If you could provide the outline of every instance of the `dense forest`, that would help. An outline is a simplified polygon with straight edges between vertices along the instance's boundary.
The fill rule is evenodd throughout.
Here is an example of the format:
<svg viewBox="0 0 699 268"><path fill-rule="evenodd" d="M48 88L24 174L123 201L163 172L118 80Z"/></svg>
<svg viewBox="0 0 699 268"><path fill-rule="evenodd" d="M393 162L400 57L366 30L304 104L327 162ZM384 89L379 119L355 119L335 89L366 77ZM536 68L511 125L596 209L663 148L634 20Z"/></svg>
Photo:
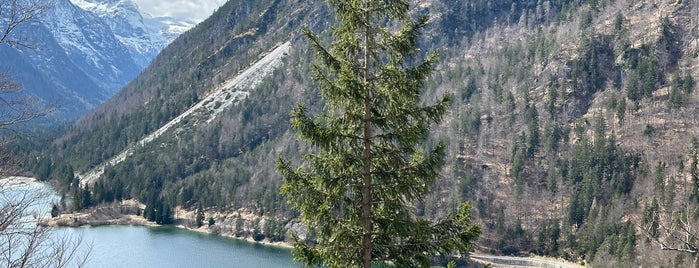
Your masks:
<svg viewBox="0 0 699 268"><path fill-rule="evenodd" d="M692 231L699 223L698 96L695 89L699 52L699 5L697 1L559 0L527 1L487 0L445 1L412 1L412 14L432 16L419 45L425 51L439 50L441 55L432 76L426 81L425 97L428 102L447 92L454 97L443 123L435 127L430 143L447 142L446 166L426 199L414 205L419 214L437 220L454 211L465 201L473 203L473 221L482 225L482 235L476 243L479 251L512 255L534 254L559 257L594 266L696 266L699 246ZM311 51L300 30L303 26L325 38L324 32L334 17L324 4L281 0L258 1L232 0L217 10L214 15L177 39L138 77L113 98L78 121L47 146L36 146L25 160L37 178L61 183L64 192L74 199L72 210L134 198L147 206L142 215L163 224L176 220L169 212L176 207L217 216L216 225L230 224L236 233L248 233L257 239L288 240L286 230L296 228L297 215L278 191L283 179L273 168L276 158L298 159L307 149L290 129L289 112L299 101L307 104L312 114L325 106L316 87L310 80ZM281 67L250 92L247 98L207 124L181 122L180 126L137 150L121 164L110 166L96 183L82 188L76 176L103 162L168 122L281 42L292 42L292 49Z"/></svg>

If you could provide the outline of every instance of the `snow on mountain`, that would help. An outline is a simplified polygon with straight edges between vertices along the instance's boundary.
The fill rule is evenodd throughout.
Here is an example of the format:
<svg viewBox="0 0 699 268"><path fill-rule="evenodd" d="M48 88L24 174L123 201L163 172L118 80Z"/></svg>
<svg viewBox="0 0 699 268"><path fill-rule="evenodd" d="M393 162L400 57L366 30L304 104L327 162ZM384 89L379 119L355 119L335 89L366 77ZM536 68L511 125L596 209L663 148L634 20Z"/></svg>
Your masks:
<svg viewBox="0 0 699 268"><path fill-rule="evenodd" d="M56 1L53 7L43 18L43 23L49 30L54 38L64 50L74 63L84 72L95 76L97 82L103 84L108 94L112 94L127 82L137 75L143 67L131 59L131 54L128 47L122 44L104 19L98 17L64 0L65 1Z"/></svg>
<svg viewBox="0 0 699 268"><path fill-rule="evenodd" d="M192 27L194 23L177 21L171 18L154 18L140 13L137 5L128 0L49 0L41 0L52 3L52 8L37 21L25 24L16 30L28 37L33 48L0 46L0 71L9 72L17 82L23 85L25 94L33 95L46 103L56 104L60 107L53 117L60 118L74 118L109 98L140 73L160 51L181 33Z"/></svg>
<svg viewBox="0 0 699 268"><path fill-rule="evenodd" d="M188 22L177 21L171 18L154 18L147 14L142 14L137 5L129 0L70 0L73 4L103 19L107 24L119 41L129 48L133 58L136 63L144 67L171 41L185 31L194 26L194 23Z"/></svg>

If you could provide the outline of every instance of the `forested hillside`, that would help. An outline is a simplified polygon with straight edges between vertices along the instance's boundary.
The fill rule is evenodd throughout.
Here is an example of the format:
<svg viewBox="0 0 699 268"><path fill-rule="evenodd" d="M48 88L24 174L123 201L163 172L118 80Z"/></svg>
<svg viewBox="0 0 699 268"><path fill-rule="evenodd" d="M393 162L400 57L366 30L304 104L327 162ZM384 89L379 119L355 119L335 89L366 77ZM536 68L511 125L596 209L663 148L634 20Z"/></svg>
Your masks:
<svg viewBox="0 0 699 268"><path fill-rule="evenodd" d="M561 257L594 266L688 266L697 264L699 213L699 121L699 98L695 89L699 51L699 1L662 0L658 1L603 0L587 1L434 0L411 1L414 15L429 14L432 19L419 44L425 52L437 49L442 53L435 72L427 82L425 95L429 102L446 92L454 96L444 124L437 126L432 141L445 140L448 145L447 165L429 197L415 206L419 213L437 220L466 201L473 202L473 221L481 224L484 231L477 243L479 250L500 254L536 254ZM259 238L284 239L284 228L296 227L294 213L279 193L282 178L273 168L278 156L296 160L306 150L289 127L289 111L296 103L305 102L312 112L324 107L310 78L311 51L299 31L302 26L322 35L334 17L321 2L231 0L204 22L175 40L142 74L108 102L91 112L52 144L51 152L32 156L30 164L39 178L60 181L85 206L133 198L151 207L181 207L195 211L199 206L239 233L250 229ZM105 161L175 117L278 44L290 40L292 48L283 66L257 87L249 90L249 97L207 124L181 123L179 131L166 134L138 150L125 161L106 170L102 177L86 189L78 189L73 172L83 172Z"/></svg>

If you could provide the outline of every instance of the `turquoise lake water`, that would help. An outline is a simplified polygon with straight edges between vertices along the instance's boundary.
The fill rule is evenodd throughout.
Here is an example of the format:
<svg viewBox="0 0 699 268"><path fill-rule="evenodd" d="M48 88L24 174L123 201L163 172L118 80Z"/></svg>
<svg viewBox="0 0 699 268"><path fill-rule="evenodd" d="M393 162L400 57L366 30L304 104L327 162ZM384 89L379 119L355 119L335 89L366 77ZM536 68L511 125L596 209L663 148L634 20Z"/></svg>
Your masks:
<svg viewBox="0 0 699 268"><path fill-rule="evenodd" d="M292 256L289 249L263 245L222 237L188 231L172 227L113 226L103 226L101 227L62 228L56 229L56 235L68 234L73 236L81 235L83 239L83 246L91 244L92 248L86 266L99 268L108 267L252 267L268 268L283 267L300 267L292 261Z"/></svg>
<svg viewBox="0 0 699 268"><path fill-rule="evenodd" d="M127 268L176 267L246 267L255 268L300 267L293 262L291 253L289 249L263 245L235 239L194 232L172 227L114 226L96 227L60 228L54 229L52 235L57 241L63 238L70 237L75 241L79 236L82 240L80 251L91 248L85 268L116 268L123 267ZM14 185L9 184L5 181L0 180L1 193L0 200L11 200L17 197L22 197L24 193L40 194L46 202L39 202L29 211L29 215L33 214L46 216L50 213L51 203L59 202L60 198L50 186L37 182L22 183Z"/></svg>

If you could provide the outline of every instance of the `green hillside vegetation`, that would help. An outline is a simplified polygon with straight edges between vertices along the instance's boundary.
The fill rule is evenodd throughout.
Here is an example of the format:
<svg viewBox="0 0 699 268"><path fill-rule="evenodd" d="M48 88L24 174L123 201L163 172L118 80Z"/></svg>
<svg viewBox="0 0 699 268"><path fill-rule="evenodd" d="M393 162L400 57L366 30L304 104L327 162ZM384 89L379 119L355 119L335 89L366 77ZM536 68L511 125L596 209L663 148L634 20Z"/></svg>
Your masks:
<svg viewBox="0 0 699 268"><path fill-rule="evenodd" d="M442 123L434 127L430 141L446 140L445 166L424 200L413 204L419 215L434 220L444 219L468 200L473 206L472 221L482 225L482 235L476 243L478 250L496 254L526 255L530 253L560 257L594 266L661 266L672 267L697 265L697 240L681 241L683 232L676 220L681 216L686 226L698 227L699 171L697 161L699 126L697 119L699 99L695 89L699 50L699 8L695 1L629 1L625 0L569 1L459 1L413 1L411 14L432 16L419 43L422 52L441 51L434 73L426 81L425 102L449 93L454 97ZM216 226L230 222L237 233L242 233L253 225L256 238L290 239L284 230L296 226L298 215L279 192L283 179L273 166L278 156L298 162L308 149L290 128L290 110L303 101L312 115L325 107L316 85L310 81L311 51L299 30L302 25L319 34L331 24L332 17L324 4L282 0L270 1L233 0L219 9L213 16L176 40L155 59L153 64L119 94L77 122L41 155L33 154L29 164L39 178L60 181L69 195L88 197L85 206L133 198L151 207L194 209L201 207L208 213L223 213L231 217L216 219ZM208 124L181 124L182 132L169 132L104 173L101 179L88 189L78 189L73 171L82 172L106 160L181 113L214 88L279 43L291 40L292 49L283 66L252 91L248 98ZM259 219L243 223L242 212L256 215Z"/></svg>

